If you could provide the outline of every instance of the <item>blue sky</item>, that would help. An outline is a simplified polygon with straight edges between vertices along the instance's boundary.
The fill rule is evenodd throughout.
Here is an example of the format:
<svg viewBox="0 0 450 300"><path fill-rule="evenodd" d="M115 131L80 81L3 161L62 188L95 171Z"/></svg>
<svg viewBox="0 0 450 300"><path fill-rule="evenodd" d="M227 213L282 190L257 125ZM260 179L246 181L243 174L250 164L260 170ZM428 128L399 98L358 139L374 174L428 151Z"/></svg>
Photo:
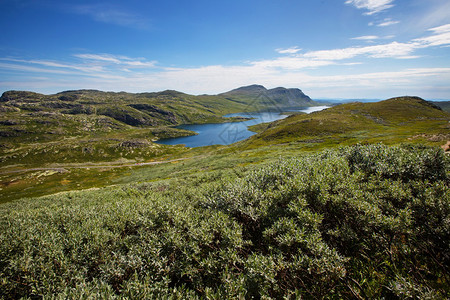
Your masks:
<svg viewBox="0 0 450 300"><path fill-rule="evenodd" d="M270 88L279 86L300 88L313 98L374 98L381 99L403 95L415 95L428 99L450 99L450 1L446 0L242 0L213 1L195 0L142 1L138 0L106 1L0 0L0 93L10 89L52 93L73 89L96 89L110 91L145 92L172 89L193 94L215 94L245 85L257 83Z"/></svg>

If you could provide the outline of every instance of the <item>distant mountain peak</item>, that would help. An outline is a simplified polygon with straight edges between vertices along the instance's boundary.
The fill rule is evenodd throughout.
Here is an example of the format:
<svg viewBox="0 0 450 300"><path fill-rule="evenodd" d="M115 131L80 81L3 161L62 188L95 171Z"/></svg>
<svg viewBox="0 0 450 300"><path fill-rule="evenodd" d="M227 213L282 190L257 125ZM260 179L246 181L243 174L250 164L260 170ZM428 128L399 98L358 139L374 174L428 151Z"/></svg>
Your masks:
<svg viewBox="0 0 450 300"><path fill-rule="evenodd" d="M254 91L258 91L262 92L263 91L267 91L267 90L264 86L256 84L252 84L254 85L250 85L241 87L234 89L231 91L229 92L238 91L247 91L251 92Z"/></svg>
<svg viewBox="0 0 450 300"><path fill-rule="evenodd" d="M251 104L255 103L265 107L290 107L313 106L317 104L306 95L298 88L290 88L278 87L271 89L266 89L263 85L252 84L254 85L244 86L219 95L221 95L233 100L244 102Z"/></svg>

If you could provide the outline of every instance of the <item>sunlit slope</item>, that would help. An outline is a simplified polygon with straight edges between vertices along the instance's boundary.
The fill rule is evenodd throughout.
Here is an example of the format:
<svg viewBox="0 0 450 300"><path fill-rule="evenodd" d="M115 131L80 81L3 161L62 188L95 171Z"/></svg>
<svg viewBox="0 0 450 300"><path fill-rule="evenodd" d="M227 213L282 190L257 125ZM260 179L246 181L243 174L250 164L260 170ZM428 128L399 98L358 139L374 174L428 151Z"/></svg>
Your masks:
<svg viewBox="0 0 450 300"><path fill-rule="evenodd" d="M450 114L429 102L417 97L398 97L374 103L350 103L337 106L311 114L293 115L285 119L269 124L256 125L251 129L260 133L243 143L243 146L252 147L262 144L275 144L287 142L300 142L320 144L373 141L396 142L420 140L422 142L429 142L438 144L448 138L449 128Z"/></svg>

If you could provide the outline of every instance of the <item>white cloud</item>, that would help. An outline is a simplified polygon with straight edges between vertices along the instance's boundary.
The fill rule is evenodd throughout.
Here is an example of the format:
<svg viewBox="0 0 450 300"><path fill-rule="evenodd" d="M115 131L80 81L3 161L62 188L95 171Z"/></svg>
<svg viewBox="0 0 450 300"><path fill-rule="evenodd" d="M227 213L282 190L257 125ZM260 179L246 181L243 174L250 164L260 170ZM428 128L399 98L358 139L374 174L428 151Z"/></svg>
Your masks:
<svg viewBox="0 0 450 300"><path fill-rule="evenodd" d="M69 75L72 73L68 71L56 70L45 68L39 68L15 64L5 63L0 63L0 69L7 70L37 73L45 73L64 74Z"/></svg>
<svg viewBox="0 0 450 300"><path fill-rule="evenodd" d="M441 46L450 45L450 24L446 24L438 27L435 27L428 30L431 31L435 33L434 35L431 35L427 37L415 39L414 41L419 43L424 47L437 46Z"/></svg>
<svg viewBox="0 0 450 300"><path fill-rule="evenodd" d="M387 18L385 19L381 22L377 24L376 25L376 26L381 27L385 27L393 25L400 23L400 21L392 20L391 18Z"/></svg>
<svg viewBox="0 0 450 300"><path fill-rule="evenodd" d="M419 15L411 15L408 22L408 29L412 32L420 32L425 29L438 26L442 24L450 23L450 1L446 0L439 0L429 1L415 0L421 2L426 2L422 5L421 10Z"/></svg>
<svg viewBox="0 0 450 300"><path fill-rule="evenodd" d="M350 39L357 40L376 40L381 38L378 36L373 35L369 35L367 36L361 36L352 38Z"/></svg>
<svg viewBox="0 0 450 300"><path fill-rule="evenodd" d="M151 68L155 67L157 61L146 61L142 59L137 59L131 58L124 56L118 56L107 54L75 54L74 56L78 58L94 61L101 62L109 62L109 63L125 65L131 67L147 67Z"/></svg>
<svg viewBox="0 0 450 300"><path fill-rule="evenodd" d="M404 58L408 56L417 48L417 44L413 43L405 43L391 42L393 43L370 46L362 47L353 47L338 49L328 50L312 51L304 54L304 57L320 60L332 60L330 61L348 59L358 56L363 55L374 58Z"/></svg>
<svg viewBox="0 0 450 300"><path fill-rule="evenodd" d="M102 72L103 70L100 66L86 65L74 65L52 61L44 60L28 60L9 58L0 58L0 60L2 60L11 62L40 65L42 66L54 68L71 69L79 71L88 73L91 72ZM49 71L54 71L54 69L45 69Z"/></svg>
<svg viewBox="0 0 450 300"><path fill-rule="evenodd" d="M272 68L291 69L296 70L294 69L313 68L335 64L331 60L323 59L310 59L304 56L297 56L281 57L273 59L250 62L251 65L264 68Z"/></svg>
<svg viewBox="0 0 450 300"><path fill-rule="evenodd" d="M118 64L120 63L120 60L111 55L107 55L91 54L75 54L74 56L79 58L93 60L110 62Z"/></svg>
<svg viewBox="0 0 450 300"><path fill-rule="evenodd" d="M445 24L447 25L444 25L436 27L429 29L429 31L432 31L436 33L446 33L450 32L450 24Z"/></svg>
<svg viewBox="0 0 450 300"><path fill-rule="evenodd" d="M364 14L367 15L371 15L376 14L390 8L394 6L393 4L394 0L348 0L344 3L355 6L358 9L364 9L369 11Z"/></svg>
<svg viewBox="0 0 450 300"><path fill-rule="evenodd" d="M298 52L303 49L297 47L296 45L295 47L293 47L285 49L280 48L276 49L277 52L281 54L294 54Z"/></svg>
<svg viewBox="0 0 450 300"><path fill-rule="evenodd" d="M129 74L104 76L93 76L89 73L84 76L76 76L69 80L65 77L59 75L51 79L30 77L26 80L22 78L16 81L12 79L0 83L3 86L7 86L12 89L31 89L44 92L58 92L64 89L71 89L88 88L115 91L125 90L130 92L159 91L167 89L173 89L192 94L215 94L227 91L240 86L256 83L262 84L269 88L278 86L299 87L307 94L314 98L325 97L346 97L350 98L359 97L386 98L406 94L432 98L448 98L450 91L448 84L450 80L450 68L425 68L401 69L397 71L375 72L361 72L350 74L313 75L293 69L284 70L269 68L259 65L229 66L215 65L195 68L174 68L162 70L153 74L133 72ZM25 68L24 72L39 72L43 70ZM0 69L15 67L0 65Z"/></svg>
<svg viewBox="0 0 450 300"><path fill-rule="evenodd" d="M298 70L308 68L315 68L332 65L344 65L361 64L359 63L352 62L346 63L338 63L338 61L354 58L360 56L364 56L372 58L385 58L408 59L417 58L417 56L410 55L417 49L423 46L415 42L409 43L390 42L392 43L361 47L351 47L338 49L311 51L304 53L295 53L291 55L279 57L271 59L249 62L250 65L262 68L269 68L289 70ZM367 40L376 36L358 37L357 39Z"/></svg>
<svg viewBox="0 0 450 300"><path fill-rule="evenodd" d="M383 37L373 35L370 35L366 36L362 36L351 38L353 40L361 40L370 42L371 41L385 39L391 39L395 37L394 35L382 36Z"/></svg>

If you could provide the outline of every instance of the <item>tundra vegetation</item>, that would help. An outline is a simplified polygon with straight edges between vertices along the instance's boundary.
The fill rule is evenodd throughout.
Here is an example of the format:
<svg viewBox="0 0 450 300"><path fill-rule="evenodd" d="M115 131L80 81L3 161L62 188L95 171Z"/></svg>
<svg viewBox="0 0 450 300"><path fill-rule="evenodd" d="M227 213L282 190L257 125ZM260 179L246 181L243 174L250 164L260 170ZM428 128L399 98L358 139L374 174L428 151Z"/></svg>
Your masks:
<svg viewBox="0 0 450 300"><path fill-rule="evenodd" d="M449 291L449 207L448 173L449 161L440 149L421 146L385 146L379 144L339 148L251 167L242 167L227 171L220 170L154 182L67 193L6 203L1 206L0 287L3 298L51 296L58 298L230 298L368 298L447 298Z"/></svg>
<svg viewBox="0 0 450 300"><path fill-rule="evenodd" d="M106 101L119 101L117 95L90 91L101 96L87 101L94 107L75 115L60 111L40 111L41 117L26 118L36 112L10 102L39 96L12 92L1 98L2 146L0 175L3 201L0 208L0 297L7 299L31 298L82 299L112 298L175 299L195 298L230 299L241 298L306 299L327 298L448 299L450 291L450 229L449 158L440 147L448 138L450 115L420 98L402 97L371 104L350 103L308 115L295 114L281 121L255 126L256 136L230 146L214 146L191 149L180 146L164 146L153 143L153 130L178 131L166 124L127 124L115 105L97 104ZM211 118L220 118L219 111L232 102L241 103L261 87L251 86L218 96L183 96L186 100L204 97L222 108L212 109ZM63 101L81 101L75 91L51 96ZM131 108L141 111L153 103L133 99ZM79 120L95 120L89 131L80 128ZM36 100L33 105L44 108L46 101ZM281 93L276 89L266 93L272 97ZM167 113L176 116L176 110L167 108ZM143 165L164 160L165 164ZM141 116L144 123L152 118ZM290 97L293 92L280 91ZM124 98L137 96L124 93ZM61 133L48 133L59 128Z"/></svg>

